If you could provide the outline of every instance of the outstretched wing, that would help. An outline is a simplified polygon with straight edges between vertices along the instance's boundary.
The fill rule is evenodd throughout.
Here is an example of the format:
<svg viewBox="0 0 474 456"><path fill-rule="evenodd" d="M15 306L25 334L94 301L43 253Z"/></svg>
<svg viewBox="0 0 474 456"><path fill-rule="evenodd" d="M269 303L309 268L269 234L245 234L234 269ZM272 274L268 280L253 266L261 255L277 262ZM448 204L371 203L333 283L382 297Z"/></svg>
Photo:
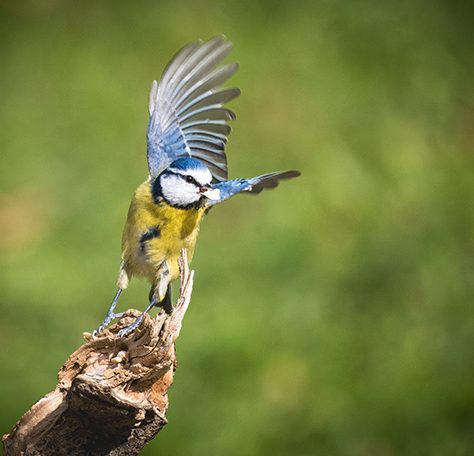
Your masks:
<svg viewBox="0 0 474 456"><path fill-rule="evenodd" d="M149 107L150 116L147 133L147 157L150 176L155 177L163 171L176 158L186 156L197 158L206 164L217 182L227 179L227 161L224 149L231 129L227 121L235 119L235 114L223 105L240 94L240 90L236 88L220 89L221 85L237 70L238 65L234 63L215 68L232 49L232 44L223 36L218 36L206 42L198 41L188 44L175 55L164 70L160 82L154 81L150 92Z"/></svg>
<svg viewBox="0 0 474 456"><path fill-rule="evenodd" d="M220 196L217 200L208 200L208 205L213 205L221 202L239 193L244 192L255 194L259 194L262 190L275 188L281 180L291 179L300 176L300 172L295 170L279 172L274 172L250 178L241 178L223 182L213 185L213 188L219 190Z"/></svg>

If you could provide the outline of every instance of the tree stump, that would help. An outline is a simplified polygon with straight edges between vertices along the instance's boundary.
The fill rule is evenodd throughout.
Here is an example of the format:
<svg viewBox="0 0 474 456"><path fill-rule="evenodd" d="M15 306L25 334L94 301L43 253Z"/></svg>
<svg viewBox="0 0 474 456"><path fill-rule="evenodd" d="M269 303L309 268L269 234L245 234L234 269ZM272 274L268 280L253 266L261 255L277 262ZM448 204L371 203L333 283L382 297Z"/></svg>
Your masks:
<svg viewBox="0 0 474 456"><path fill-rule="evenodd" d="M10 433L3 437L4 451L5 456L22 455L60 456L65 455L136 455L167 423L165 415L168 405L168 390L172 383L176 366L175 341L179 335L183 318L190 302L194 271L190 271L184 250L180 259L181 284L179 298L170 316L162 310L154 319L147 315L135 332L123 339L116 338L117 332L131 323L141 313L134 309L127 311L119 321L94 339L89 333L83 334L87 341L70 356L59 372L56 389L41 399L19 420Z"/></svg>

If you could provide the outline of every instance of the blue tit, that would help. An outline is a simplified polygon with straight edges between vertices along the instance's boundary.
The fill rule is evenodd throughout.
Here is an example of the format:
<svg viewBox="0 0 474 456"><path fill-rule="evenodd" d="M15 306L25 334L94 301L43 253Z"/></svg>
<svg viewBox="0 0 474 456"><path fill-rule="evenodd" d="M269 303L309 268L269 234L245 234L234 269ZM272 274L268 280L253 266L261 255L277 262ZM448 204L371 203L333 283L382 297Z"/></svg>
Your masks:
<svg viewBox="0 0 474 456"><path fill-rule="evenodd" d="M228 174L225 147L230 130L229 121L235 119L235 113L223 105L240 95L240 90L236 88L221 88L222 84L237 71L238 65L234 63L218 66L233 46L224 36L218 36L206 42L198 41L188 44L175 55L166 67L159 82L153 81L149 98L149 120L147 132L147 157L149 173L148 179L138 187L132 199L122 237L122 257L117 284L118 288L104 321L93 333L98 334L115 318L121 315L114 312L119 297L133 276L145 277L151 284L149 304L141 315L129 326L119 332L120 338L129 334L140 324L144 314L154 306L162 307L168 312L172 311L170 284L179 277L178 258L182 249L186 249L190 262L193 255L201 221L209 209L234 195L244 192L258 195L262 190L276 187L280 180L294 178L301 174L297 171L273 172L250 178L227 180Z"/></svg>

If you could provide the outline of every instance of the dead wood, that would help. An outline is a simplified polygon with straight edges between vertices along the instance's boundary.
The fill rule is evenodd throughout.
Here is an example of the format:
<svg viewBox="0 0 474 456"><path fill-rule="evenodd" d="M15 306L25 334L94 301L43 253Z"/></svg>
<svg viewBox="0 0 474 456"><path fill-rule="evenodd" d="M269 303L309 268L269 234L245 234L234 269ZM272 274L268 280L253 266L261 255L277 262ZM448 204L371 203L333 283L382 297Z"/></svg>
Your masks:
<svg viewBox="0 0 474 456"><path fill-rule="evenodd" d="M26 412L9 434L3 436L4 452L5 456L22 455L136 455L167 423L165 415L168 405L168 390L172 383L176 366L175 343L181 328L182 321L190 301L193 281L193 271L189 270L185 251L180 260L181 281L180 296L171 316L162 311L154 318L146 316L138 329L125 339L119 339L115 336L119 330L129 325L140 313L136 310L130 310L114 325L94 339L89 333L84 334L87 341L70 356L59 372L56 389L41 399Z"/></svg>

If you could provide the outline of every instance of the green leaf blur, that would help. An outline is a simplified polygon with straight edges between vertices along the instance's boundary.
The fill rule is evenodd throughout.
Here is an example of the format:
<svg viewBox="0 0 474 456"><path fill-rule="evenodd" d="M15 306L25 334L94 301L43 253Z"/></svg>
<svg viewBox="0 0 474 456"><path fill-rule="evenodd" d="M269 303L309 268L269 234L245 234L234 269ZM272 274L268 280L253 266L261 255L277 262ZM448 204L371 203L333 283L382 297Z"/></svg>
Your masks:
<svg viewBox="0 0 474 456"><path fill-rule="evenodd" d="M113 295L120 253L120 235L132 191L146 177L145 140L148 89L173 53L190 40L224 33L236 44L232 56L242 67L231 82L242 89L242 96L231 104L238 117L227 150L232 178L297 167L303 176L259 197L240 196L213 210L203 224L193 266L197 273L193 298L178 344L179 368L170 394L169 425L142 454L205 455L474 455L474 172L473 9L469 2L383 0L272 2L267 0L217 1L6 1L0 6L0 146L2 159L0 190L0 298L1 432L6 433L25 410L56 385L56 372L69 354L82 342L81 333L98 326ZM135 280L124 296L121 308L146 306L147 284Z"/></svg>

